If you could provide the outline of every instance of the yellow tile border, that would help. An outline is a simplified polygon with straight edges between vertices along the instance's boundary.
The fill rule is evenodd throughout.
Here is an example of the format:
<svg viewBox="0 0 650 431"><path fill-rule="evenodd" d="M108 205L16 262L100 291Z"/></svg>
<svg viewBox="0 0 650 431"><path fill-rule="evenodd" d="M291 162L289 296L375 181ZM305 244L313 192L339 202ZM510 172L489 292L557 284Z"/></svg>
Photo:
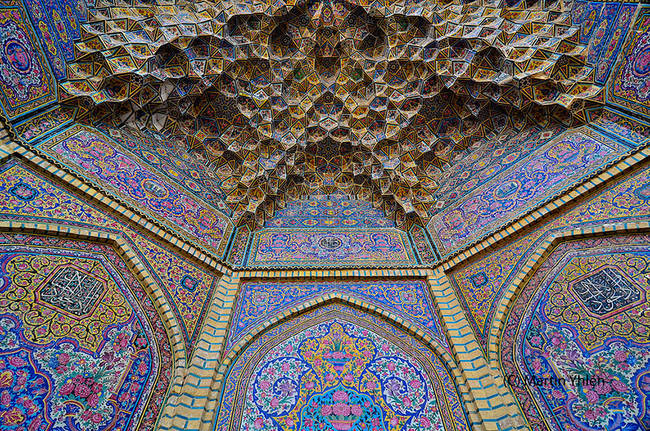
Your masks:
<svg viewBox="0 0 650 431"><path fill-rule="evenodd" d="M186 371L186 377L181 388L167 404L162 414L160 430L180 429L184 430L205 428L206 421L204 417L211 409L207 406L211 399L213 376L219 368L227 335L227 327L231 317L234 304L232 300L236 295L240 283L237 274L231 276L226 274L220 279L195 347L191 363ZM179 416L183 416L180 412L188 406L192 406L192 412L196 419L195 423L191 425Z"/></svg>
<svg viewBox="0 0 650 431"><path fill-rule="evenodd" d="M447 337L460 373L464 376L465 389L458 385L460 390L464 390L463 396L474 401L466 406L466 410L470 418L472 429L499 429L522 430L527 429L525 418L510 392L505 389L494 377L466 317L465 313L447 277L441 270L427 277L427 282L430 293L434 300L436 311L440 317L441 329Z"/></svg>
<svg viewBox="0 0 650 431"><path fill-rule="evenodd" d="M170 343L173 366L171 373L170 385L165 396L166 400L181 388L185 373L187 352L178 322L162 291L146 268L129 245L121 236L106 232L54 223L0 220L0 232L15 233L30 233L38 235L53 235L59 238L69 238L104 243L111 245L118 255L124 259L133 274L150 298L166 331ZM163 410L162 408L159 417L161 419ZM155 399L150 402L157 402Z"/></svg>
<svg viewBox="0 0 650 431"><path fill-rule="evenodd" d="M442 271L449 271L478 254L506 243L512 236L540 221L551 212L557 213L596 188L640 167L650 158L650 149L644 148L625 158L601 173L575 186L541 207L506 225L478 243L474 244L431 269L406 267L402 268L362 269L356 268L255 270L245 269L234 272L216 256L198 249L189 243L173 235L47 160L3 136L0 141L0 163L13 156L78 190L91 205L100 204L109 208L109 212L141 234L143 230L157 237L166 245L222 275L201 328L192 362L186 367L185 348L174 316L163 294L124 239L117 235L59 224L0 221L0 230L55 234L111 243L127 261L152 298L171 337L174 362L173 378L167 396L167 403L159 417L159 429L203 429L211 431L214 413L226 371L237 356L253 339L272 326L310 309L337 302L378 315L391 324L421 339L434 350L452 373L469 417L475 429L523 429L508 398L513 396L503 379L498 357L499 337L512 300L555 246L563 241L614 232L645 232L650 230L649 222L605 224L596 228L570 230L552 235L541 244L511 284L499 304L490 329L487 360L473 349L477 343L454 291L448 285L437 291L433 284L447 279ZM251 279L293 282L304 280L314 281L392 279L426 279L441 326L441 331L448 339L454 353L453 357L432 337L389 312L346 294L331 293L302 303L260 324L222 358L235 299L243 281ZM441 304L454 301L452 317ZM489 402L495 396L502 405L497 407Z"/></svg>

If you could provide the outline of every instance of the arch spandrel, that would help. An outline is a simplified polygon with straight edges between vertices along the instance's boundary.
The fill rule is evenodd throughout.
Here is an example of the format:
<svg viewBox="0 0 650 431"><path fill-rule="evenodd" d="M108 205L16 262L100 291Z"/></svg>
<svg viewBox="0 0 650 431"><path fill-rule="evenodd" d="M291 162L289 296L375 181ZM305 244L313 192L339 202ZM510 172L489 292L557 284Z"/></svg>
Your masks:
<svg viewBox="0 0 650 431"><path fill-rule="evenodd" d="M219 410L215 419L215 430L264 429L307 429L314 423L328 423L335 429L383 429L387 431L407 429L469 429L452 374L433 348L418 340L397 325L388 323L385 319L337 301L308 310L266 330L239 352L225 375ZM293 399L282 401L272 392L278 390ZM264 377L282 373L289 377L279 377L272 382ZM318 405L318 409L310 411L312 405ZM335 404L338 414L334 414Z"/></svg>

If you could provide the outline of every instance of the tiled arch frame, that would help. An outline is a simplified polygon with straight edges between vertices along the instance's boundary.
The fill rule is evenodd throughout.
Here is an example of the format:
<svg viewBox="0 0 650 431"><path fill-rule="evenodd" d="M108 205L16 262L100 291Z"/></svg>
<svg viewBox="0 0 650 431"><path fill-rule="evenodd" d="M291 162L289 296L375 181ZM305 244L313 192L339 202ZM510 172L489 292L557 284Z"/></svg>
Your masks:
<svg viewBox="0 0 650 431"><path fill-rule="evenodd" d="M213 388L214 400L210 403L219 401L221 390L230 367L250 344L255 339L263 333L281 323L286 322L297 316L309 311L334 303L338 303L371 314L375 314L389 324L404 332L412 335L425 345L433 350L453 378L458 390L458 394L463 400L466 413L478 411L476 404L470 391L466 390L467 382L458 365L441 343L420 329L409 323L402 318L382 308L349 295L337 292L333 292L314 299L308 300L300 304L285 310L272 318L257 325L224 356L219 368L215 370L213 377ZM205 410L204 422L213 423L216 419L216 410L209 404Z"/></svg>
<svg viewBox="0 0 650 431"><path fill-rule="evenodd" d="M559 244L573 240L613 234L634 234L650 232L650 221L609 224L604 224L587 228L580 228L554 233L541 243L520 270L508 287L498 305L490 330L488 345L489 364L496 371L500 370L499 362L500 342L507 316L519 292L526 286L528 281L540 266Z"/></svg>
<svg viewBox="0 0 650 431"><path fill-rule="evenodd" d="M488 358L489 364L498 382L512 392L510 386L506 384L500 357L501 342L507 318L519 294L526 286L531 278L558 246L566 242L574 240L582 240L601 236L650 233L650 221L604 224L587 228L578 228L555 233L550 235L541 243L523 266L509 285L498 305L490 330L488 345Z"/></svg>
<svg viewBox="0 0 650 431"><path fill-rule="evenodd" d="M218 256L185 241L166 229L157 222L131 209L104 191L87 184L64 167L54 162L36 149L29 148L13 140L6 127L0 127L0 165L13 157L31 168L47 175L53 180L74 189L76 194L89 204L103 209L122 220L125 224L142 234L149 235L168 245L172 249L221 276L217 293L230 279L232 272L228 266L220 262ZM28 232L49 234L65 237L110 243L126 261L153 301L168 334L172 350L173 366L171 382L165 400L160 400L164 405L157 420L156 429L166 429L167 424L171 423L188 375L189 357L192 352L188 352L180 331L180 327L164 294L127 241L118 234L112 234L103 230L83 229L61 223L10 221L0 220L0 231ZM0 118L0 126L4 125Z"/></svg>
<svg viewBox="0 0 650 431"><path fill-rule="evenodd" d="M352 269L330 270L286 270L266 271L258 270L227 273L222 277L209 309L203 329L179 394L167 407L165 419L161 423L160 430L193 430L212 431L226 372L241 350L267 329L308 310L334 302L343 302L356 309L376 315L391 324L418 337L426 345L434 349L454 380L471 427L476 430L521 429L518 409L514 405L509 392L501 390L494 382L485 359L478 353L480 349L472 336L468 334L462 311L444 274L432 270L412 268L371 270ZM330 293L308 300L260 324L232 350L226 351L225 347L232 314L240 286L245 281L277 280L281 279L293 282L310 281L361 281L369 278L387 280L420 279L425 281L433 300L432 304L441 319L441 325L449 339L451 352L446 350L439 342L399 316L346 294Z"/></svg>
<svg viewBox="0 0 650 431"><path fill-rule="evenodd" d="M136 254L125 240L118 235L105 232L79 228L63 224L0 220L0 232L9 233L27 233L43 235L54 235L59 238L66 238L108 244L113 247L119 256L123 258L128 267L150 297L162 322L168 337L172 351L173 368L171 372L170 384L165 397L168 403L171 397L178 392L182 385L186 363L186 350L177 320L161 289ZM165 411L161 409L157 422L164 416Z"/></svg>

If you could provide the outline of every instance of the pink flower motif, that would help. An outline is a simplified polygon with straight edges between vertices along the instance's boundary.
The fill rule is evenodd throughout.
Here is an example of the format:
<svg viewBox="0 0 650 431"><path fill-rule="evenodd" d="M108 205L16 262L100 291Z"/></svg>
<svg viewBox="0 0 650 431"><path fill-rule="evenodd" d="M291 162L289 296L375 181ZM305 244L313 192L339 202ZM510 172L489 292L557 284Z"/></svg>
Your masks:
<svg viewBox="0 0 650 431"><path fill-rule="evenodd" d="M600 395L605 395L610 393L611 391L611 385L608 383L600 383L595 386L595 391Z"/></svg>
<svg viewBox="0 0 650 431"><path fill-rule="evenodd" d="M412 388L417 389L421 387L421 382L419 380L415 380L415 379L411 381L410 380L409 384Z"/></svg>
<svg viewBox="0 0 650 431"><path fill-rule="evenodd" d="M348 394L344 391L335 391L333 395L333 401L336 402L346 402L350 399L349 398Z"/></svg>
<svg viewBox="0 0 650 431"><path fill-rule="evenodd" d="M67 381L62 387L60 391L60 392L62 396L66 396L70 394L74 391L75 387L73 381Z"/></svg>
<svg viewBox="0 0 650 431"><path fill-rule="evenodd" d="M91 393L91 389L85 384L79 384L81 385L77 385L74 389L74 395L80 398L87 398Z"/></svg>
<svg viewBox="0 0 650 431"><path fill-rule="evenodd" d="M97 424L101 423L103 419L102 416L98 413L94 413L91 418L92 422L96 424Z"/></svg>
<svg viewBox="0 0 650 431"><path fill-rule="evenodd" d="M312 390L315 386L315 385L313 381L308 381L307 383L306 381L305 388L308 390Z"/></svg>
<svg viewBox="0 0 650 431"><path fill-rule="evenodd" d="M96 393L93 393L87 398L87 402L90 407L95 408L98 406L99 401L99 397Z"/></svg>
<svg viewBox="0 0 650 431"><path fill-rule="evenodd" d="M619 392L627 392L628 390L628 386L624 383L619 380L614 380L611 382L613 389Z"/></svg>
<svg viewBox="0 0 650 431"><path fill-rule="evenodd" d="M264 422L262 417L258 417L254 422L254 427L259 430L263 428Z"/></svg>
<svg viewBox="0 0 650 431"><path fill-rule="evenodd" d="M321 408L320 413L321 411L321 415L326 416L331 415L332 411L332 407L329 405L323 405Z"/></svg>
<svg viewBox="0 0 650 431"><path fill-rule="evenodd" d="M344 376L344 380L348 383L352 383L354 380L354 379L353 375L348 373Z"/></svg>
<svg viewBox="0 0 650 431"><path fill-rule="evenodd" d="M389 362L387 365L388 370L391 371L395 371L396 367L396 364L393 362Z"/></svg>
<svg viewBox="0 0 650 431"><path fill-rule="evenodd" d="M332 373L328 373L325 378L326 378L326 381L330 382L334 380L335 378L334 374Z"/></svg>
<svg viewBox="0 0 650 431"><path fill-rule="evenodd" d="M21 358L16 356L11 356L8 361L10 364L11 365L15 367L22 367L26 365L28 363Z"/></svg>
<svg viewBox="0 0 650 431"><path fill-rule="evenodd" d="M346 404L341 403L337 403L332 406L332 410L335 415L344 416L349 416L350 412L350 408L351 407Z"/></svg>
<svg viewBox="0 0 650 431"><path fill-rule="evenodd" d="M11 404L11 397L8 391L4 390L0 396L0 404L7 407Z"/></svg>
<svg viewBox="0 0 650 431"><path fill-rule="evenodd" d="M270 389L271 385L269 381L265 380L261 380L259 384L261 389L265 391L269 389Z"/></svg>
<svg viewBox="0 0 650 431"><path fill-rule="evenodd" d="M425 428L429 428L431 427L431 423L429 419L425 417L422 417L420 420L420 426L421 426Z"/></svg>
<svg viewBox="0 0 650 431"><path fill-rule="evenodd" d="M290 368L290 365L287 363L283 363L281 366L282 371L284 372L288 372Z"/></svg>
<svg viewBox="0 0 650 431"><path fill-rule="evenodd" d="M360 416L363 414L363 410L360 405L356 405L356 404L350 407L351 414L355 416Z"/></svg>
<svg viewBox="0 0 650 431"><path fill-rule="evenodd" d="M409 397L407 396L405 396L402 400L403 404L407 407L410 407L412 403Z"/></svg>
<svg viewBox="0 0 650 431"><path fill-rule="evenodd" d="M399 425L399 419L397 417L393 417L392 419L391 417L390 424L393 428L394 427L398 425Z"/></svg>
<svg viewBox="0 0 650 431"><path fill-rule="evenodd" d="M270 401L270 406L273 408L277 408L279 405L279 401L276 396Z"/></svg>
<svg viewBox="0 0 650 431"><path fill-rule="evenodd" d="M598 394L594 391L590 390L587 390L585 396L586 394L587 401L591 403L596 403L599 399L600 398Z"/></svg>
<svg viewBox="0 0 650 431"><path fill-rule="evenodd" d="M376 382L372 381L367 381L366 384L366 388L369 390L373 390L377 388Z"/></svg>
<svg viewBox="0 0 650 431"><path fill-rule="evenodd" d="M619 350L618 352L617 350L614 356L615 360L619 362L623 362L627 360L627 354L625 351Z"/></svg>
<svg viewBox="0 0 650 431"><path fill-rule="evenodd" d="M58 360L59 364L65 366L69 362L70 358L69 354L64 352L65 353L62 353L58 356Z"/></svg>

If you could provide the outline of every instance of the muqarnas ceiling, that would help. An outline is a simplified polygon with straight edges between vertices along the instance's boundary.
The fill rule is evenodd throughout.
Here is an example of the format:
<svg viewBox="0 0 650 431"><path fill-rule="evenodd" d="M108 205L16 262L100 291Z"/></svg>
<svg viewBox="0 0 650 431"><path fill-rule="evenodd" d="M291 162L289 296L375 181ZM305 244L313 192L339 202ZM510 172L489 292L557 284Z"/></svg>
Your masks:
<svg viewBox="0 0 650 431"><path fill-rule="evenodd" d="M239 223L249 221L259 226L287 201L314 194L338 191L373 203L402 226L415 220L424 225L442 172L463 151L479 140L498 140L501 134L522 131L536 125L573 125L583 122L586 109L602 102L603 86L594 82L594 69L586 61L587 45L580 44L579 27L573 24L569 8L561 2L524 2L514 7L498 1L492 6L421 1L312 1L193 2L179 1L150 5L98 2L83 30L82 42L76 45L77 61L69 66L68 81L62 84L62 102L80 107L80 118L117 126L128 125L163 133L172 144L196 153L219 178L219 194Z"/></svg>

